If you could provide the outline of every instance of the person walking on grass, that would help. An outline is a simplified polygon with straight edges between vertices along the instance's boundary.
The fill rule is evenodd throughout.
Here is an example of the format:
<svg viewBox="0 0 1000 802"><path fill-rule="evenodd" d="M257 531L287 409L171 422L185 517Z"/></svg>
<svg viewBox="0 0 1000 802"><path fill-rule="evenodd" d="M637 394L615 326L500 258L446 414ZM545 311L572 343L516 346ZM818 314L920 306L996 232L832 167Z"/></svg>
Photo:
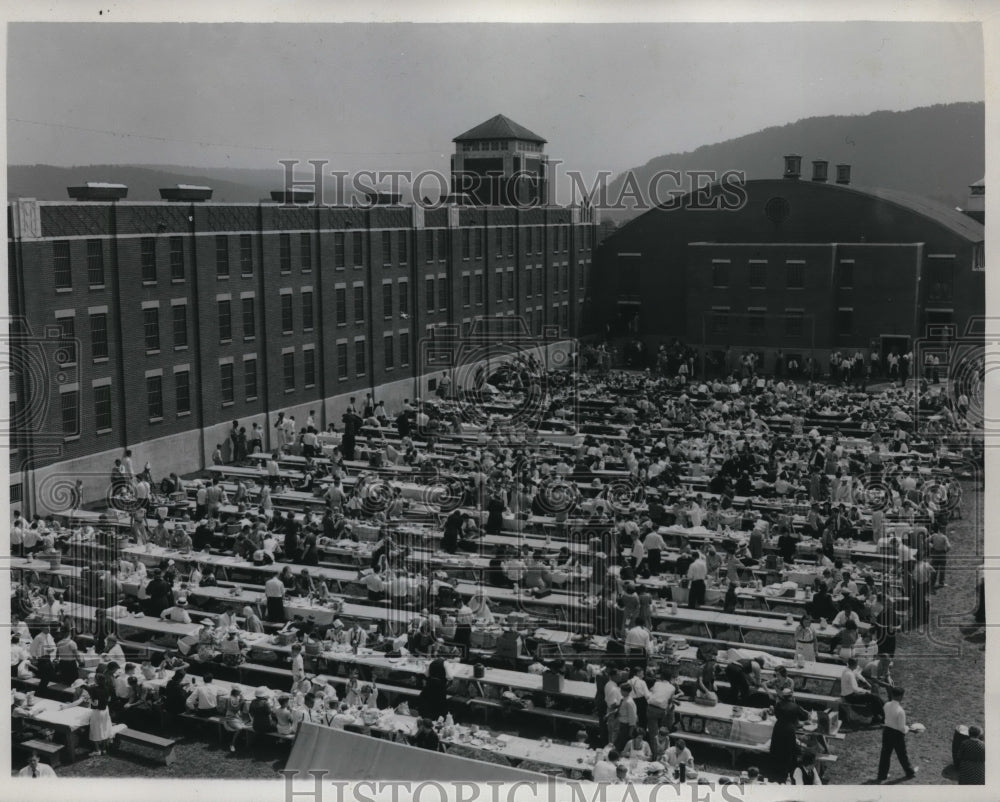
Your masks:
<svg viewBox="0 0 1000 802"><path fill-rule="evenodd" d="M912 765L907 754L905 736L910 730L906 718L906 713L902 706L901 701L904 695L904 690L899 687L889 688L890 700L883 706L884 722L882 732L882 743L878 771L877 782L884 782L888 778L889 764L894 751L905 773L905 779L913 779L919 768Z"/></svg>

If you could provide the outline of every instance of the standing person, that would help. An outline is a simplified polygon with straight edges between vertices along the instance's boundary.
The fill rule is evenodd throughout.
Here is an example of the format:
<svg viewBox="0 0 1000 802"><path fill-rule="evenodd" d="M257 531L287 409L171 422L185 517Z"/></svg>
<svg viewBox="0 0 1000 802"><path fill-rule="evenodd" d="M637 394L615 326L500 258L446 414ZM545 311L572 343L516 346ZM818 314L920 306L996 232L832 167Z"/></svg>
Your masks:
<svg viewBox="0 0 1000 802"><path fill-rule="evenodd" d="M284 596L286 591L285 585L277 575L273 575L265 582L266 610L266 617L268 621L275 622L285 622Z"/></svg>
<svg viewBox="0 0 1000 802"><path fill-rule="evenodd" d="M650 689L646 707L646 723L652 749L655 756L657 745L654 741L663 725L669 731L673 729L674 721L674 711L677 689L671 680L672 674L669 669L662 669L660 676Z"/></svg>
<svg viewBox="0 0 1000 802"><path fill-rule="evenodd" d="M877 782L882 783L888 778L889 767L891 756L894 751L905 773L905 779L911 779L915 777L918 767L912 765L907 754L905 739L906 734L909 730L906 720L906 714L901 704L905 691L899 687L893 687L889 689L890 699L883 707L884 723L882 733L882 744L879 762Z"/></svg>
<svg viewBox="0 0 1000 802"><path fill-rule="evenodd" d="M688 568L687 573L687 577L689 581L689 588L688 607L692 609L698 609L704 603L706 588L707 564L703 556L700 551L695 551L695 559Z"/></svg>
<svg viewBox="0 0 1000 802"><path fill-rule="evenodd" d="M774 767L774 780L784 783L798 766L798 743L795 735L800 722L809 719L809 713L795 702L790 688L786 688L781 691L779 700L774 707L775 721L771 738L770 753Z"/></svg>
<svg viewBox="0 0 1000 802"><path fill-rule="evenodd" d="M947 555L951 548L951 543L944 531L938 529L930 536L929 543L931 565L935 571L931 584L932 591L946 586L945 577L947 562Z"/></svg>

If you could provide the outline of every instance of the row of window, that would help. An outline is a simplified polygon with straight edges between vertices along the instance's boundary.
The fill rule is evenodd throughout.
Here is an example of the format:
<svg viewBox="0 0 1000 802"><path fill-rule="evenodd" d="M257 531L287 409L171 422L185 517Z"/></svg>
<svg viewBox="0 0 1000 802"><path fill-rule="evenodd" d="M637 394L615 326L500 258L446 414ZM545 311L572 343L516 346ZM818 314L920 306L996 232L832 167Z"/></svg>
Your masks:
<svg viewBox="0 0 1000 802"><path fill-rule="evenodd" d="M746 273L748 284L751 289L767 289L768 265L762 262L751 262L748 266ZM790 262L785 264L785 289L803 289L805 282L804 263L796 262ZM712 282L713 288L722 289L729 287L731 282L730 262L715 262L712 266ZM843 262L838 265L836 275L839 289L853 289L854 267L853 262Z"/></svg>
<svg viewBox="0 0 1000 802"><path fill-rule="evenodd" d="M55 241L53 245L54 286L60 290L72 290L72 261L69 241ZM99 289L105 285L104 240L94 239L86 241L88 286ZM407 231L382 231L382 255L384 264L392 264L394 255L401 264L409 261L409 240ZM143 284L157 283L159 266L157 237L143 237L140 241L140 264ZM170 278L174 281L184 281L186 271L183 236L168 237ZM218 234L215 239L216 276L221 279L230 278L232 259L230 236ZM435 231L427 231L424 236L426 262L446 261L446 229ZM462 259L482 258L485 245L484 230L462 228ZM253 276L253 239L251 234L240 234L237 255L241 277ZM510 258L515 255L514 227L499 227L494 229L496 254L501 257L506 253ZM312 233L300 232L298 239L297 259L301 272L310 272L312 268ZM291 274L293 263L292 235L283 232L279 237L279 269L282 274ZM542 253L544 239L543 226L523 227L526 254ZM345 268L347 255L347 233L337 231L334 235L334 263L336 268ZM351 257L353 267L364 265L364 236L362 231L351 232ZM560 225L553 227L553 253L568 251L569 225ZM583 227L580 232L584 247L589 247L591 233L589 227Z"/></svg>
<svg viewBox="0 0 1000 802"><path fill-rule="evenodd" d="M804 311L797 309L785 309L781 316L784 336L788 338L801 338L804 333ZM766 308L751 307L747 309L745 330L748 335L761 336L768 333L768 317ZM731 333L730 323L732 319L730 309L725 307L713 307L711 318L712 322L712 334L717 335L726 335ZM850 336L854 334L854 319L853 308L844 307L837 309L836 324L836 332L838 336Z"/></svg>
<svg viewBox="0 0 1000 802"><path fill-rule="evenodd" d="M460 143L462 152L483 151L519 150L529 152L542 152L544 146L540 143L517 140L475 140Z"/></svg>

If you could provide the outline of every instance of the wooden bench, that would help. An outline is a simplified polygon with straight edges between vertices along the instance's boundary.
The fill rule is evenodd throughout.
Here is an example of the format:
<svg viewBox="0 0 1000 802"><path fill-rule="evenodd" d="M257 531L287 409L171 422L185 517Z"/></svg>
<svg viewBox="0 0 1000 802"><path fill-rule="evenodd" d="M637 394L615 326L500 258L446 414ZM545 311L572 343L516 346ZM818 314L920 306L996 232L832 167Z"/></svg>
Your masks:
<svg viewBox="0 0 1000 802"><path fill-rule="evenodd" d="M727 751L730 755L733 769L735 768L738 753L746 753L760 755L770 755L770 743L748 743L719 738L711 735L678 730L671 734L673 738L681 738L687 743L693 742L700 743ZM822 771L837 761L837 756L830 753L818 753L816 757L816 761ZM824 737L837 737L828 735Z"/></svg>
<svg viewBox="0 0 1000 802"><path fill-rule="evenodd" d="M25 679L17 678L12 678L12 687L25 691L32 691L41 696L65 702L73 701L74 693L70 687L56 682L50 682L43 691L39 691L40 681L36 678Z"/></svg>
<svg viewBox="0 0 1000 802"><path fill-rule="evenodd" d="M32 739L15 744L15 749L25 751L29 753L34 752L38 753L40 758L46 758L46 762L54 768L59 767L61 760L62 745L53 742L37 739Z"/></svg>
<svg viewBox="0 0 1000 802"><path fill-rule="evenodd" d="M174 740L128 728L118 733L115 742L116 749L120 749L124 746L137 749L142 756L152 755L155 759L161 761L166 765L172 765L175 761L174 748L175 744Z"/></svg>
<svg viewBox="0 0 1000 802"><path fill-rule="evenodd" d="M577 725L590 726L597 726L599 722L598 718L595 714L581 713L557 709L536 706L525 708L509 708L501 700L482 697L472 697L468 701L469 708L481 708L484 713L484 722L488 716L490 710L509 710L513 713L521 713L531 715L538 715L550 719L553 723L553 727L557 721L570 721Z"/></svg>

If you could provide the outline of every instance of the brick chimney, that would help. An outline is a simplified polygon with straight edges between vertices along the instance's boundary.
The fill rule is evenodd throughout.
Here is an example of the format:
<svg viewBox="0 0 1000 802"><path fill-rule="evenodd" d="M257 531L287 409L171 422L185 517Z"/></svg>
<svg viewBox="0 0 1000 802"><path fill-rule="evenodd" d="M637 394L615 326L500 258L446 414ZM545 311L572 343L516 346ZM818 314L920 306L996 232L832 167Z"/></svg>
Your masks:
<svg viewBox="0 0 1000 802"><path fill-rule="evenodd" d="M784 157L785 163L784 174L784 178L788 179L797 180L800 178L801 170L801 156L794 154L789 154Z"/></svg>
<svg viewBox="0 0 1000 802"><path fill-rule="evenodd" d="M824 160L814 160L812 163L813 168L812 181L817 182L826 182L828 175L828 162Z"/></svg>
<svg viewBox="0 0 1000 802"><path fill-rule="evenodd" d="M849 185L851 180L851 165L847 164L837 164L836 169L837 174L836 183L842 185Z"/></svg>

